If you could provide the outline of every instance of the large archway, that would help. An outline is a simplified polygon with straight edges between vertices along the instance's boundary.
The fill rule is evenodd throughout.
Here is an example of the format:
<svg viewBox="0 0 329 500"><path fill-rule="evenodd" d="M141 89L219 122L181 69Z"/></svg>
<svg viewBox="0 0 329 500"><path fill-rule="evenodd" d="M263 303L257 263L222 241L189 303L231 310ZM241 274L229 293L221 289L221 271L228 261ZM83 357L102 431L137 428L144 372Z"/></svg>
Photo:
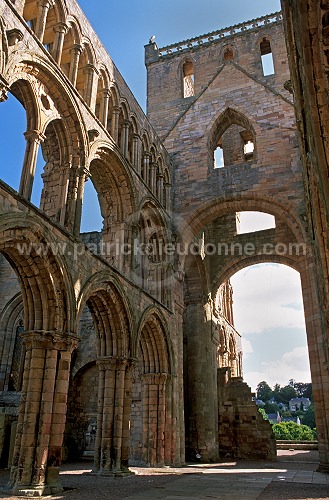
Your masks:
<svg viewBox="0 0 329 500"><path fill-rule="evenodd" d="M128 464L129 456L129 427L131 403L131 386L132 382L131 373L132 362L131 353L131 343L132 321L131 314L120 285L107 273L99 273L87 283L80 295L79 304L80 318L86 305L93 321L93 329L96 334L96 355L94 360L86 359L84 369L88 380L91 372L97 374L97 384L94 395L98 402L97 409L97 423L95 423L95 413L87 423L91 425L92 417L95 431L94 452L94 473L106 475L118 475L129 474ZM70 406L76 411L74 400ZM80 360L80 366L84 362ZM84 373L80 371L80 376Z"/></svg>
<svg viewBox="0 0 329 500"><path fill-rule="evenodd" d="M27 216L20 220L20 216L11 215L10 217L2 216L0 222L0 251L15 272L20 283L24 314L24 325L19 322L16 328L16 340L22 339L21 354L25 357L19 361L19 367L13 373L14 359L11 368L13 378L12 383L21 394L10 481L13 491L19 494L22 490L43 493L63 490L57 477L50 486L47 479L49 468L58 466L61 462L65 416L71 354L77 340L72 334L71 321L74 314L70 283L66 269L60 257L55 257L51 250L53 241L46 237L47 232ZM50 403L45 406L46 399ZM22 376L19 381L21 369Z"/></svg>
<svg viewBox="0 0 329 500"><path fill-rule="evenodd" d="M299 271L301 276L312 377L315 387L321 386L321 375L319 378L319 357L323 356L317 346L320 340L316 339L316 330L319 326L314 311L320 307L311 282L315 279L310 265L312 254L305 237L303 225L296 216L293 209L276 201L254 197L245 197L240 195L237 199L227 199L218 204L214 201L204 204L197 212L182 221L184 240L191 241L188 250L189 254L181 257L185 271L185 308L184 335L186 358L184 363L186 399L185 403L187 447L187 453L193 456L196 452L208 460L213 460L218 452L218 416L217 408L209 394L221 396L220 387L216 378L216 367L225 368L224 363L235 377L239 372L239 352L230 339L226 340L226 348L221 348L222 329L229 323L234 329L234 324L229 319L216 297L217 290L228 283L230 278L235 271L244 267L262 262L276 262L283 263ZM250 233L238 234L237 227L237 213L246 210L265 212L275 216L275 227ZM317 407L318 424L326 436L326 425L323 419L322 407ZM198 249L197 256L190 255L195 245ZM202 352L202 356L194 357L193 352ZM221 351L218 359L215 346Z"/></svg>
<svg viewBox="0 0 329 500"><path fill-rule="evenodd" d="M258 264L244 268L236 273L230 278L233 288L233 302L234 324L241 335L244 348L243 371L246 382L255 390L258 383L264 380L272 387L276 384L283 386L288 384L289 380L293 379L297 382L311 383L301 286L299 273L295 270L284 265L272 262Z"/></svg>
<svg viewBox="0 0 329 500"><path fill-rule="evenodd" d="M155 310L148 310L144 316L139 329L137 352L137 361L133 374L132 410L131 419L131 460L133 464L141 464L151 466L160 466L172 464L175 459L172 447L172 442L175 438L172 426L172 407L173 403L172 396L172 355L167 336L162 320Z"/></svg>

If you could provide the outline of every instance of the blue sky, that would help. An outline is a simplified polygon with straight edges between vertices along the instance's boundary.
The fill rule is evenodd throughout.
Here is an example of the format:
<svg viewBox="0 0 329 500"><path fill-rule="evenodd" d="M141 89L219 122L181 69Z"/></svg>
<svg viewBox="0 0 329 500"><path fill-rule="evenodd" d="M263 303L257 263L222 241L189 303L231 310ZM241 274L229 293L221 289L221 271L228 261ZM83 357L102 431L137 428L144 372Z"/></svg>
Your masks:
<svg viewBox="0 0 329 500"><path fill-rule="evenodd" d="M161 47L225 27L281 10L280 0L232 0L228 2L223 0L168 0L164 2L159 2L152 0L92 0L80 0L79 4L83 10L140 104L145 110L146 86L146 73L144 63L144 46L149 40L152 35L156 35L156 43Z"/></svg>
<svg viewBox="0 0 329 500"><path fill-rule="evenodd" d="M144 64L144 46L152 35L156 35L156 42L160 47L280 10L280 0L233 0L229 2L221 0L168 0L164 3L147 0L80 0L80 5L143 109L146 101L146 72ZM252 267L241 271L233 278L234 290L234 310L237 329L242 333L245 351L244 360L244 370L246 381L254 388L260 380L266 379L271 386L277 382L285 385L291 377L304 382L310 381L309 374L299 275L291 269L271 264ZM17 189L24 155L25 143L23 135L26 129L25 111L12 97L0 106L0 149L2 153L1 178ZM97 230L101 225L97 222L98 204L89 181L85 187L89 204L85 204L83 224L83 230ZM42 186L41 177L43 162L40 156L38 164L32 201L37 205ZM12 130L16 130L14 141Z"/></svg>

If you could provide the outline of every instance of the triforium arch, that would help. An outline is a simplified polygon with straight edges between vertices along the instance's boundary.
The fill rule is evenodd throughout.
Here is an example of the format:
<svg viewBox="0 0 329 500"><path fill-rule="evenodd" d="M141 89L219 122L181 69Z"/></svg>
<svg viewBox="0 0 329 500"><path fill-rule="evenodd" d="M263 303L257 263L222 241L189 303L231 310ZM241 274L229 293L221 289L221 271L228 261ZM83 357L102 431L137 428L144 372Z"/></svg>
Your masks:
<svg viewBox="0 0 329 500"><path fill-rule="evenodd" d="M126 263L124 260L124 252L116 252L116 248L122 248L122 245L128 242L129 229L129 225L127 221L132 220L136 205L135 194L132 188L133 182L131 174L126 165L121 159L117 152L111 148L109 144L102 141L96 141L92 146L89 157L89 170L88 174L97 192L103 219L102 239L106 246L107 255L115 266L122 270Z"/></svg>
<svg viewBox="0 0 329 500"><path fill-rule="evenodd" d="M23 165L19 193L29 201L31 197L38 153L40 147L44 155L45 164L44 179L44 188L41 199L41 207L46 214L69 230L78 232L80 222L83 187L85 175L84 163L85 164L87 137L78 108L64 80L55 79L47 62L34 56L34 61L11 61L11 69L7 68L9 85L14 95L25 107L27 116L27 129L25 133L26 149ZM52 154L47 154L48 149Z"/></svg>
<svg viewBox="0 0 329 500"><path fill-rule="evenodd" d="M2 216L0 222L0 250L16 272L21 288L24 307L24 331L21 335L25 352L24 369L21 391L21 396L10 480L13 490L18 493L26 489L43 494L62 490L60 484L54 478L51 485L48 481L49 468L55 468L61 463L62 449L71 354L77 343L77 339L72 332L72 318L75 312L71 284L66 267L61 258L55 255L52 251L54 240L42 227L30 218L11 215L10 217Z"/></svg>
<svg viewBox="0 0 329 500"><path fill-rule="evenodd" d="M86 303L91 313L97 337L97 354L96 363L98 367L98 396L97 423L94 458L94 472L103 475L120 475L129 474L128 464L129 456L129 428L131 405L132 369L134 360L131 356L133 323L132 315L120 283L115 280L107 272L102 272L95 275L84 287L79 298L79 307L80 315Z"/></svg>
<svg viewBox="0 0 329 500"><path fill-rule="evenodd" d="M131 426L131 458L133 463L153 466L176 463L177 459L175 455L174 444L177 438L174 423L176 409L174 405L175 399L173 395L175 368L173 349L170 342L165 320L156 308L150 307L145 312L140 322L134 348L137 360L134 371L133 384Z"/></svg>
<svg viewBox="0 0 329 500"><path fill-rule="evenodd" d="M142 202L139 210L136 214L135 219L134 231L133 235L135 247L138 251L134 252L133 271L135 280L155 298L166 305L170 304L170 273L172 257L165 249L170 241L170 228L166 216L161 207L150 198L145 198Z"/></svg>

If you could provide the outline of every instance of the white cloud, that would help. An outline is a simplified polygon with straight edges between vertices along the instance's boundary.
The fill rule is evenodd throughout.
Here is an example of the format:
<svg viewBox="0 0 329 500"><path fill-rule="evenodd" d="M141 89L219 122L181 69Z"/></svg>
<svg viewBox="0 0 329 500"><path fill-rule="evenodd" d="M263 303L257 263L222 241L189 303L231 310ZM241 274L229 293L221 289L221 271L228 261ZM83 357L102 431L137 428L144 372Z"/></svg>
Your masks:
<svg viewBox="0 0 329 500"><path fill-rule="evenodd" d="M299 274L294 270L286 266L275 264L261 264L244 269L231 278L233 287L234 313L234 319L236 328L243 336L249 333L260 333L273 328L305 328L304 314L303 310L300 279Z"/></svg>
<svg viewBox="0 0 329 500"><path fill-rule="evenodd" d="M250 354L254 352L254 350L250 341L247 339L243 337L241 338L243 354L244 358Z"/></svg>
<svg viewBox="0 0 329 500"><path fill-rule="evenodd" d="M280 360L275 360L268 362L261 362L259 371L251 371L244 373L244 379L252 388L254 390L260 381L264 380L272 387L277 383L283 386L288 384L290 379L306 383L311 381L309 366L308 350L307 347L296 347L291 351L284 354Z"/></svg>

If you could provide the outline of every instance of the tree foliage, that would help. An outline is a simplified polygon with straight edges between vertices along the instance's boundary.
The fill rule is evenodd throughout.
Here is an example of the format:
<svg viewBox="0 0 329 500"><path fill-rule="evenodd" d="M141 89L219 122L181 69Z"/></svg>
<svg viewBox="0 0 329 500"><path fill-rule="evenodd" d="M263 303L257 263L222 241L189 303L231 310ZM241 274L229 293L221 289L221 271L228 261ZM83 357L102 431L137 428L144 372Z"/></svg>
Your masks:
<svg viewBox="0 0 329 500"><path fill-rule="evenodd" d="M260 413L263 418L263 419L268 421L269 420L265 410L262 408L258 408L258 412Z"/></svg>
<svg viewBox="0 0 329 500"><path fill-rule="evenodd" d="M276 413L280 410L279 406L275 403L271 403L267 402L264 407L265 412L268 414L273 413L271 414Z"/></svg>
<svg viewBox="0 0 329 500"><path fill-rule="evenodd" d="M261 381L257 386L256 390L257 398L265 402L271 399L273 391L272 390L266 381Z"/></svg>
<svg viewBox="0 0 329 500"><path fill-rule="evenodd" d="M297 397L297 393L295 389L292 385L288 384L280 389L279 395L280 401L281 402L287 405L290 400L291 399Z"/></svg>
<svg viewBox="0 0 329 500"><path fill-rule="evenodd" d="M316 439L316 435L314 431L305 425L299 425L291 420L290 422L284 422L278 423L273 425L273 431L277 440L291 440L310 441Z"/></svg>
<svg viewBox="0 0 329 500"><path fill-rule="evenodd" d="M303 424L308 426L312 429L314 429L316 425L315 419L314 408L314 404L311 404L305 412L303 412L302 418L302 422Z"/></svg>

